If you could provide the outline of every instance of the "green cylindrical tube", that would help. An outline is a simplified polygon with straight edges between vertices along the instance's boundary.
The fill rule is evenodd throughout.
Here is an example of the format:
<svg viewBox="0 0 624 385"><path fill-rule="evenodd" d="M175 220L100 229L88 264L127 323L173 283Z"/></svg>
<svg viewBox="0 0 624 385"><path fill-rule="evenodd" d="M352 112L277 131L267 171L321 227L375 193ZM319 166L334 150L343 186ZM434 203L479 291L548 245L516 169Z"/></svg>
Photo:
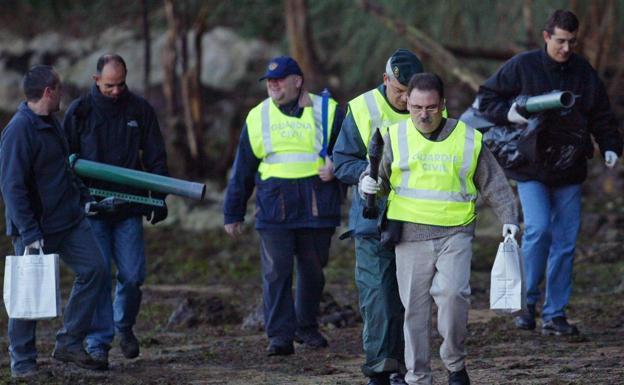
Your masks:
<svg viewBox="0 0 624 385"><path fill-rule="evenodd" d="M69 161L78 176L100 180L162 193L177 195L193 199L200 200L204 198L206 185L199 183L186 181L178 179L145 172L82 159L79 159L76 154L70 156Z"/></svg>
<svg viewBox="0 0 624 385"><path fill-rule="evenodd" d="M569 91L558 91L530 97L526 99L526 103L524 107L528 113L533 113L551 109L564 108L569 108L573 106L575 102L575 98L573 93Z"/></svg>

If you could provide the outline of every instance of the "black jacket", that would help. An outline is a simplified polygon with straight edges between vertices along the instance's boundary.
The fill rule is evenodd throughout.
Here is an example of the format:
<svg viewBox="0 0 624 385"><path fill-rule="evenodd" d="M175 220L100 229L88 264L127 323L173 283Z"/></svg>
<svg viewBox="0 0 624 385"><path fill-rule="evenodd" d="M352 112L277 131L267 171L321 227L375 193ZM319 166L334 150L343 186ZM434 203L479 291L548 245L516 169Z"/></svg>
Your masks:
<svg viewBox="0 0 624 385"><path fill-rule="evenodd" d="M44 238L44 235L56 233L69 229L79 223L84 217L84 203L91 199L88 191L69 167L68 158L68 146L58 121L52 115L45 119L37 115L23 101L14 116L2 132L0 143L0 185L5 204L6 230L8 236L20 236L25 245Z"/></svg>
<svg viewBox="0 0 624 385"><path fill-rule="evenodd" d="M574 53L566 63L558 63L551 59L543 48L517 55L504 64L497 72L480 87L480 110L486 118L498 125L509 125L506 115L515 98L520 95L534 96L556 90L568 90L576 95L575 105L569 109L542 112L543 123L537 136L536 156L524 164L505 170L509 177L520 181L537 180L552 186L581 183L587 176L586 159L593 155L592 135L599 146L602 154L610 150L621 156L622 150L622 140L617 129L617 123L611 109L606 90L597 73L585 59ZM579 155L569 168L562 169L553 169L552 148L573 146Z"/></svg>
<svg viewBox="0 0 624 385"><path fill-rule="evenodd" d="M154 109L142 98L126 90L116 101L101 94L94 84L89 93L73 101L66 112L63 123L63 127L70 146L71 153L78 153L80 158L108 164L168 176L167 168L165 146ZM147 191L84 177L85 184L89 187L137 195L149 196ZM146 207L133 203L130 208L116 216L120 218L132 215L141 215L146 213ZM151 193L151 197L164 198L164 194Z"/></svg>

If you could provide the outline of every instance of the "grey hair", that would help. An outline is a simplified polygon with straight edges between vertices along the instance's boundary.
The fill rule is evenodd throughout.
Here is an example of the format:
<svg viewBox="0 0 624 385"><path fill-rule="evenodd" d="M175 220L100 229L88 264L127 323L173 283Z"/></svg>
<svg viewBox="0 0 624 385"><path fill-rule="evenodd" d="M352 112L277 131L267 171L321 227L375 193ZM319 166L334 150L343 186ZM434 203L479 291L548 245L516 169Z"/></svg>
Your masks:
<svg viewBox="0 0 624 385"><path fill-rule="evenodd" d="M391 61L392 57L388 59L386 65L385 72L389 80L395 79L391 66Z"/></svg>

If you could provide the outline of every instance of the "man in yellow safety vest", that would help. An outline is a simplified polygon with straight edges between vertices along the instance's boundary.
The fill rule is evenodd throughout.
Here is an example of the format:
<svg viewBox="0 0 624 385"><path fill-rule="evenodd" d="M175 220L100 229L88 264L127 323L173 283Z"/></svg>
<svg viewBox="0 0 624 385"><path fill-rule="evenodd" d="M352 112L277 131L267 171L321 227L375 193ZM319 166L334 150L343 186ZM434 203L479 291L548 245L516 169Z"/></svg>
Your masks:
<svg viewBox="0 0 624 385"><path fill-rule="evenodd" d="M449 374L449 385L462 385L470 383L464 364L466 353L464 345L468 318L470 288L469 281L476 213L475 205L478 192L493 209L503 224L503 235L510 234L514 237L518 230L518 215L512 193L502 170L491 153L482 145L480 133L458 120L443 117L445 102L442 82L436 74L420 73L410 79L407 91L407 107L411 118L389 127L385 139L384 151L378 182L363 172L359 186L360 193L388 195L387 222L400 222L402 226L395 248L399 294L405 310L404 322L406 382L411 385L432 384L430 361L431 307L434 300L438 308L438 330L443 339L440 351L441 358Z"/></svg>
<svg viewBox="0 0 624 385"><path fill-rule="evenodd" d="M293 340L314 348L327 346L327 341L318 329L317 318L324 281L323 268L327 265L331 238L340 221L340 191L338 182L334 177L330 156L343 116L334 100L325 91L322 96L309 93L304 89L304 76L297 62L290 57L282 56L270 60L265 75L268 97L249 112L241 136L224 204L224 222L226 232L232 236L240 235L246 210L247 201L256 187L256 228L260 234L265 326L269 341L268 356L290 355L294 353ZM297 278L295 300L292 294L292 279L295 257Z"/></svg>

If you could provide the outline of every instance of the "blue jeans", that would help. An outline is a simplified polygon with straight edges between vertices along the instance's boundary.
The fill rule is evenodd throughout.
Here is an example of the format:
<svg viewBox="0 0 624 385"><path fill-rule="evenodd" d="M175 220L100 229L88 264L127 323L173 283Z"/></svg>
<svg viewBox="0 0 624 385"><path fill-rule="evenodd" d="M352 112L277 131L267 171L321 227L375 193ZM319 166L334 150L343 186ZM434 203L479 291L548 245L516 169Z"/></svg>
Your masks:
<svg viewBox="0 0 624 385"><path fill-rule="evenodd" d="M144 249L142 216L134 216L126 219L117 221L95 218L88 218L101 251L107 262L107 280L101 287L98 306L91 322L91 328L87 337L87 351L91 353L101 351L108 351L113 340L115 332L120 333L130 331L134 325L139 311L142 295L140 288L144 281L146 274L146 261ZM113 260L117 268L115 298L114 304L111 297L112 284L111 279L111 264Z"/></svg>
<svg viewBox="0 0 624 385"><path fill-rule="evenodd" d="M325 282L323 270L328 261L331 237L334 232L334 228L304 228L300 229L258 229L261 239L261 259L263 282L263 296L265 327L270 343L281 346L291 344L296 330L318 329L317 318L321 297ZM295 301L292 295L292 281L294 262L296 257L296 269L297 283Z"/></svg>
<svg viewBox="0 0 624 385"><path fill-rule="evenodd" d="M580 226L581 212L581 184L558 187L549 187L535 180L527 182L518 182L518 189L524 217L525 228L522 240L522 250L525 262L525 270L527 285L527 304L535 304L540 298L541 294L539 286L546 275L545 296L541 319L548 321L555 317L565 316L565 310L571 293L573 264L576 241Z"/></svg>
<svg viewBox="0 0 624 385"><path fill-rule="evenodd" d="M107 278L106 273L106 263L98 248L94 247L96 241L87 220L82 220L79 224L68 230L53 234L44 235L44 253L59 253L61 259L76 275L70 295L64 309L63 326L56 335L56 347L64 349L82 349L82 344L87 332L98 302L98 295ZM37 354L35 341L37 320L9 319L8 329L9 347L12 372L24 372L36 367ZM16 237L13 242L16 255L22 255L24 251L24 245L20 237Z"/></svg>

